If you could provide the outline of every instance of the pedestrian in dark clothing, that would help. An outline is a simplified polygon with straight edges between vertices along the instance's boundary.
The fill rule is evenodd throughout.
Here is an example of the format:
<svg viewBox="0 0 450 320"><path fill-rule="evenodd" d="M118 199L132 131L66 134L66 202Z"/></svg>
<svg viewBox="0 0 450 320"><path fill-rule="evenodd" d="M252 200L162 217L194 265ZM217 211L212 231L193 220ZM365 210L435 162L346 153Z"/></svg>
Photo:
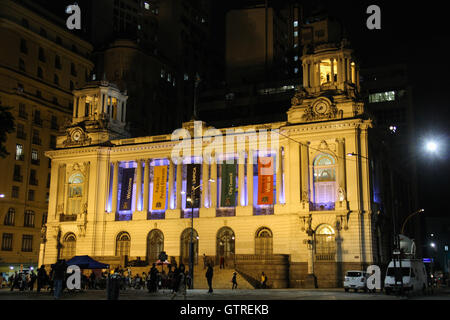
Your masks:
<svg viewBox="0 0 450 320"><path fill-rule="evenodd" d="M208 264L208 267L205 275L206 277L209 288L208 293L213 293L212 285L213 273L213 269L211 265L212 264Z"/></svg>
<svg viewBox="0 0 450 320"><path fill-rule="evenodd" d="M262 272L261 279L261 288L266 289L267 287L267 279L268 279L264 272Z"/></svg>
<svg viewBox="0 0 450 320"><path fill-rule="evenodd" d="M11 285L12 283L10 290L11 291L13 291L15 287L18 287L19 289L19 276L17 272L17 270L13 276L12 275Z"/></svg>
<svg viewBox="0 0 450 320"><path fill-rule="evenodd" d="M37 278L37 292L40 292L41 288L43 288L46 284L47 280L47 276L48 277L45 269L45 265L40 265L42 266L38 269Z"/></svg>
<svg viewBox="0 0 450 320"><path fill-rule="evenodd" d="M149 277L148 286L149 292L155 292L157 291L158 275L158 271L154 262L149 272Z"/></svg>
<svg viewBox="0 0 450 320"><path fill-rule="evenodd" d="M233 272L233 276L231 281L232 283L232 289L237 289L237 273L235 272Z"/></svg>
<svg viewBox="0 0 450 320"><path fill-rule="evenodd" d="M61 296L63 285L63 280L64 282L67 266L64 260L60 260L55 264L53 272L53 277L54 295L55 299L59 299Z"/></svg>
<svg viewBox="0 0 450 320"><path fill-rule="evenodd" d="M32 270L30 277L29 287L30 291L33 291L34 287L34 284L37 278L36 273L33 271Z"/></svg>
<svg viewBox="0 0 450 320"><path fill-rule="evenodd" d="M220 258L220 269L224 269L225 267L225 259L222 255Z"/></svg>

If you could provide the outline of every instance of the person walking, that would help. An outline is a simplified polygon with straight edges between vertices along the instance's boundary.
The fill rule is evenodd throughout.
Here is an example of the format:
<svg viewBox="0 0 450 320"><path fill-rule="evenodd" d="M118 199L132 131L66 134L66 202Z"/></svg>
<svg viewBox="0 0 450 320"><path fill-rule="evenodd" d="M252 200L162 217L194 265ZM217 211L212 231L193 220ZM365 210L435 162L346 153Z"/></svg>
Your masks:
<svg viewBox="0 0 450 320"><path fill-rule="evenodd" d="M13 291L16 286L18 287L19 281L19 276L17 272L17 270L11 277L11 286L10 291Z"/></svg>
<svg viewBox="0 0 450 320"><path fill-rule="evenodd" d="M264 272L262 272L261 277L261 288L266 289L267 287L267 279L268 279Z"/></svg>
<svg viewBox="0 0 450 320"><path fill-rule="evenodd" d="M208 267L205 276L206 277L209 288L208 293L213 293L212 282L213 276L213 272L214 272L212 267L211 264L208 264Z"/></svg>
<svg viewBox="0 0 450 320"><path fill-rule="evenodd" d="M224 256L221 256L220 259L220 269L224 269L225 267L225 260Z"/></svg>
<svg viewBox="0 0 450 320"><path fill-rule="evenodd" d="M232 281L231 279L232 285L232 290L235 289L237 289L237 281L236 276L237 278L237 273L235 272L233 272Z"/></svg>
<svg viewBox="0 0 450 320"><path fill-rule="evenodd" d="M37 278L37 292L40 292L41 288L42 288L46 285L47 275L45 268L45 265L40 265L42 266L38 269Z"/></svg>
<svg viewBox="0 0 450 320"><path fill-rule="evenodd" d="M158 277L158 271L154 262L152 265L152 267L149 272L149 280L148 285L149 293L152 293L157 291Z"/></svg>

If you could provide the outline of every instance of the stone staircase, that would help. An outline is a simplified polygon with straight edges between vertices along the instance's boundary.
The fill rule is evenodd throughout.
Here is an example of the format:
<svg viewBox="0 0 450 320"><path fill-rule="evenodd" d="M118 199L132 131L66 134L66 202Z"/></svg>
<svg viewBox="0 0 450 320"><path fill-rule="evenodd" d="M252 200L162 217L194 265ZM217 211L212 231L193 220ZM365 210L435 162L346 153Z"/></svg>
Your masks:
<svg viewBox="0 0 450 320"><path fill-rule="evenodd" d="M220 269L218 265L213 267L214 271L212 284L214 289L232 289L232 284L231 280L233 275L234 269ZM194 289L208 289L207 281L205 276L206 270L201 265L199 265L194 268ZM246 279L238 273L237 278L238 289L254 289L254 287L248 283Z"/></svg>

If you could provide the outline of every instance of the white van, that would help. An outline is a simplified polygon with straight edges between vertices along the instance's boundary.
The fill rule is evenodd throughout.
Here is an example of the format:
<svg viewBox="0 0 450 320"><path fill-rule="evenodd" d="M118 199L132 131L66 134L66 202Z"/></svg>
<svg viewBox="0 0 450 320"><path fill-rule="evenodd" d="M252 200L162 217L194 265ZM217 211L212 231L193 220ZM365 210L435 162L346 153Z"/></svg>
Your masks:
<svg viewBox="0 0 450 320"><path fill-rule="evenodd" d="M424 263L420 260L406 259L402 259L400 264L397 259L394 266L394 261L391 261L388 266L384 283L384 289L386 294L390 294L394 289L398 289L401 284L403 279L403 289L408 292L421 291L425 293L427 286L427 274ZM397 287L395 286L396 276L397 271Z"/></svg>
<svg viewBox="0 0 450 320"><path fill-rule="evenodd" d="M367 292L367 280L368 276L366 272L364 271L358 271L350 270L352 271L347 271L345 275L344 286L345 292L349 292L349 289L353 289L356 293L359 290L364 290L364 292Z"/></svg>

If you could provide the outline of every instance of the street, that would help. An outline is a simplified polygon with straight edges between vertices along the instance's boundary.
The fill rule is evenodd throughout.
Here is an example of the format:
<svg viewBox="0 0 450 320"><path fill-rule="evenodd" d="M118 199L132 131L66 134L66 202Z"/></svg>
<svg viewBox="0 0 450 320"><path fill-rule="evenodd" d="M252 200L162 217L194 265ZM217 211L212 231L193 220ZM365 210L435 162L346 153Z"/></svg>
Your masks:
<svg viewBox="0 0 450 320"><path fill-rule="evenodd" d="M206 289L196 289L187 291L187 300L369 300L450 300L450 289L436 289L433 294L425 295L412 295L408 297L402 297L380 293L344 292L344 289L278 289L256 290L244 290L216 289L213 294L208 294ZM145 290L139 290L129 289L120 293L119 300L170 300L172 295L169 290L162 291L150 294ZM25 291L21 292L16 290L12 292L8 289L0 289L0 300L54 300L53 295L46 291L41 293ZM61 300L106 300L106 290L87 290L82 292L69 293L65 291L62 296ZM174 300L183 300L183 296L177 295Z"/></svg>

